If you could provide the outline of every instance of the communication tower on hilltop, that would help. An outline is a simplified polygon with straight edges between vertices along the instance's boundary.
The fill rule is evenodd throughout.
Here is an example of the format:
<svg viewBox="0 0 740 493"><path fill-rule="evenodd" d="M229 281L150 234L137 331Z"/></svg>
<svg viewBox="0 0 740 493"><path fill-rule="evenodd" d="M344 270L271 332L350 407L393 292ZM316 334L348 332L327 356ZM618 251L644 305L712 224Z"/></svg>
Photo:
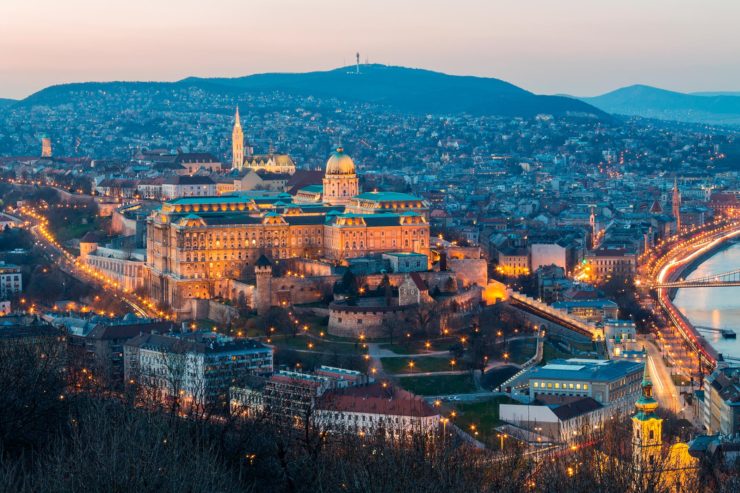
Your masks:
<svg viewBox="0 0 740 493"><path fill-rule="evenodd" d="M42 136L41 140L42 146L42 150L41 157L49 158L52 157L52 145L51 140L50 138L46 136Z"/></svg>
<svg viewBox="0 0 740 493"><path fill-rule="evenodd" d="M358 51L356 54L356 74L359 75L360 73L360 55Z"/></svg>

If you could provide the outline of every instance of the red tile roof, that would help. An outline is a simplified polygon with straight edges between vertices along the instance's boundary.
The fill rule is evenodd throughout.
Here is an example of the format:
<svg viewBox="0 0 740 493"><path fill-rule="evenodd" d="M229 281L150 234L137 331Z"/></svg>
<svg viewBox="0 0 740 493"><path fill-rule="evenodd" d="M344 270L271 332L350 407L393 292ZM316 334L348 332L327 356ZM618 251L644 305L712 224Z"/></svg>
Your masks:
<svg viewBox="0 0 740 493"><path fill-rule="evenodd" d="M384 388L381 384L377 383L372 385L355 387L327 391L316 405L318 409L329 411L397 416L428 417L439 415L438 411L433 408L423 399L409 392L399 388L391 387Z"/></svg>

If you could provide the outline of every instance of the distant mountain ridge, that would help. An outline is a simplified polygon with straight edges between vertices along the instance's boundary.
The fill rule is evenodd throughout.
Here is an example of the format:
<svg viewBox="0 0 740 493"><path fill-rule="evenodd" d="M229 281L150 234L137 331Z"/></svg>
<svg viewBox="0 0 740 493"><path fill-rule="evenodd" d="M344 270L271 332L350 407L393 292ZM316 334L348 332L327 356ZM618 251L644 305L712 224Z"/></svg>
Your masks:
<svg viewBox="0 0 740 493"><path fill-rule="evenodd" d="M16 103L18 101L17 100L5 98L0 98L0 109L11 105Z"/></svg>
<svg viewBox="0 0 740 493"><path fill-rule="evenodd" d="M701 92L693 92L688 94L700 96L740 96L740 91L705 91Z"/></svg>
<svg viewBox="0 0 740 493"><path fill-rule="evenodd" d="M17 103L21 105L46 105L63 104L74 92L97 91L119 91L173 87L193 87L208 91L227 94L274 91L306 96L331 97L343 100L383 105L399 111L416 113L445 114L467 113L475 115L490 115L530 117L538 114L569 115L586 115L603 119L611 118L606 113L584 102L567 97L537 95L502 80L491 78L449 75L433 71L375 64L360 66L360 74L356 74L354 66L325 71L301 73L266 73L233 78L207 78L191 77L175 82L94 82L67 84L48 87Z"/></svg>
<svg viewBox="0 0 740 493"><path fill-rule="evenodd" d="M666 90L645 85L632 85L595 97L578 98L607 112L615 114L631 115L668 120L736 126L740 126L740 96L732 93L710 93L688 94Z"/></svg>

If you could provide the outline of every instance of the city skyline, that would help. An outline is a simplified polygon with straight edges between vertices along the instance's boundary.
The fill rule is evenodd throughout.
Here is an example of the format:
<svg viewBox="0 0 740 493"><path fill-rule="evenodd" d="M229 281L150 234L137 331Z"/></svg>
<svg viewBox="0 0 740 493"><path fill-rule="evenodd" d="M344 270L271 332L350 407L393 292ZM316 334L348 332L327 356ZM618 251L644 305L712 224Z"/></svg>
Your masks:
<svg viewBox="0 0 740 493"><path fill-rule="evenodd" d="M0 69L0 97L22 98L50 85L71 82L121 80L175 81L188 76L233 77L266 72L300 72L331 69L354 62L354 53L359 50L362 61L423 68L453 74L495 77L541 94L566 93L581 96L597 95L631 84L646 84L680 92L740 90L740 66L728 63L740 45L740 36L731 25L739 17L740 6L727 1L695 2L602 2L596 5L580 0L556 3L537 1L522 5L511 2L434 2L431 10L415 0L399 6L386 1L343 4L328 1L312 2L310 8L293 0L245 5L231 0L217 0L205 6L189 0L175 3L167 0L150 5L138 0L116 5L100 5L88 0L73 0L62 5L48 0L27 3L11 0L0 6L0 52L7 54Z"/></svg>
<svg viewBox="0 0 740 493"><path fill-rule="evenodd" d="M734 493L740 490L740 85L738 0L527 0L354 0L210 0L1 0L0 10L0 492L162 491L291 493L388 491L423 492L518 492Z"/></svg>

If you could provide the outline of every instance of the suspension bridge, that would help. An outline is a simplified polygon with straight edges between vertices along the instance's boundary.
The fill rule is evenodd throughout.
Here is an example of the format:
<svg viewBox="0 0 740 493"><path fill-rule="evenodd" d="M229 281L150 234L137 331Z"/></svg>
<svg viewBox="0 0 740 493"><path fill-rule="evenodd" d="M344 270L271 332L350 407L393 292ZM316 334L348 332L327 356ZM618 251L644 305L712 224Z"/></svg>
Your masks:
<svg viewBox="0 0 740 493"><path fill-rule="evenodd" d="M660 283L656 283L651 286L655 289L664 288L693 288L716 287L725 287L740 286L740 269L718 274L714 274L698 278L679 280Z"/></svg>

